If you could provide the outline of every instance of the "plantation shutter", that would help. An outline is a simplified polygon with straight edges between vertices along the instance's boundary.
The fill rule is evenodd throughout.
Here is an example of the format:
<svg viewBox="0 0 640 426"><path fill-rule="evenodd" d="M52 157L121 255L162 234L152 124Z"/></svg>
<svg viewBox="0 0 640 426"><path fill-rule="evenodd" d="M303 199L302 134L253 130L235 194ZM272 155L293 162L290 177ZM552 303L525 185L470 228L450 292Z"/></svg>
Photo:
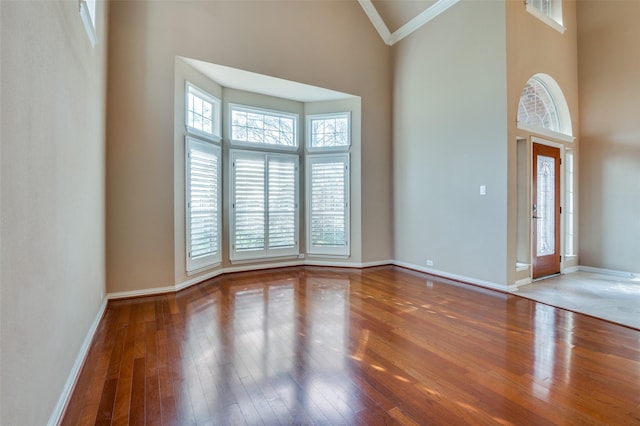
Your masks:
<svg viewBox="0 0 640 426"><path fill-rule="evenodd" d="M187 271L191 271L215 264L220 261L220 217L219 213L220 201L220 148L208 143L187 137L186 149L187 153L186 164L186 191L187 207L186 211L187 239Z"/></svg>
<svg viewBox="0 0 640 426"><path fill-rule="evenodd" d="M269 238L269 249L278 248L292 247L296 245L296 230L297 226L296 215L296 209L297 205L296 192L297 157L269 156L268 161L268 186L269 212L268 210L269 222L268 232Z"/></svg>
<svg viewBox="0 0 640 426"><path fill-rule="evenodd" d="M233 250L236 252L260 250L263 254L265 247L265 167L264 155L236 152L233 167L234 203L233 207L234 215L234 229Z"/></svg>
<svg viewBox="0 0 640 426"><path fill-rule="evenodd" d="M298 205L298 157L293 155L269 154L237 150L232 150L232 194L233 201L231 238L233 242L231 250L231 260L237 260L292 255L298 254L298 222L297 217Z"/></svg>
<svg viewBox="0 0 640 426"><path fill-rule="evenodd" d="M308 234L309 253L333 255L348 255L349 209L348 181L349 177L348 166L348 154L341 155L327 155L308 157L308 218L309 236Z"/></svg>

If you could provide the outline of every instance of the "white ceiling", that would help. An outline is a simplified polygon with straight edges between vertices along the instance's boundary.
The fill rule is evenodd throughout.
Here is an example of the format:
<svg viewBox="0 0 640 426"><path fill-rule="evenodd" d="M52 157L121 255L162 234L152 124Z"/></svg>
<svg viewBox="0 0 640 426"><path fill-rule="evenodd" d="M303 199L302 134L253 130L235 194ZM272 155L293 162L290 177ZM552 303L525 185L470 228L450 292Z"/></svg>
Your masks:
<svg viewBox="0 0 640 426"><path fill-rule="evenodd" d="M182 57L185 62L212 80L224 87L235 89L302 102L314 102L354 98L356 96L340 92L260 74L247 71L188 58Z"/></svg>

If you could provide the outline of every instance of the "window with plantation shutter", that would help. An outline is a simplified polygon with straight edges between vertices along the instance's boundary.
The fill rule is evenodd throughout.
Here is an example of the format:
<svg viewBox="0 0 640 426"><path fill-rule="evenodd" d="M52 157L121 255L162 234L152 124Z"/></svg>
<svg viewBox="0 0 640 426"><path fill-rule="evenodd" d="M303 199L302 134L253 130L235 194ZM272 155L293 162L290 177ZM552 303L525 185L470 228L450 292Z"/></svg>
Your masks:
<svg viewBox="0 0 640 426"><path fill-rule="evenodd" d="M186 141L186 227L187 271L192 271L210 266L220 261L220 168L221 160L219 147L187 136Z"/></svg>
<svg viewBox="0 0 640 426"><path fill-rule="evenodd" d="M233 206L234 216L234 237L233 242L235 251L265 251L265 231L264 227L265 205L265 167L263 155L243 155L236 158L233 165L234 199Z"/></svg>
<svg viewBox="0 0 640 426"><path fill-rule="evenodd" d="M349 154L336 154L334 155L319 155L307 157L307 241L309 254L349 256Z"/></svg>
<svg viewBox="0 0 640 426"><path fill-rule="evenodd" d="M231 197L232 201L231 230L231 260L239 260L294 255L298 255L298 159L296 155L273 154L240 150L231 150Z"/></svg>
<svg viewBox="0 0 640 426"><path fill-rule="evenodd" d="M295 247L297 236L296 227L297 223L296 218L296 208L297 204L296 193L297 156L293 162L293 157L268 156L267 162L268 168L268 201L269 205L268 220L269 248L274 249L278 248Z"/></svg>

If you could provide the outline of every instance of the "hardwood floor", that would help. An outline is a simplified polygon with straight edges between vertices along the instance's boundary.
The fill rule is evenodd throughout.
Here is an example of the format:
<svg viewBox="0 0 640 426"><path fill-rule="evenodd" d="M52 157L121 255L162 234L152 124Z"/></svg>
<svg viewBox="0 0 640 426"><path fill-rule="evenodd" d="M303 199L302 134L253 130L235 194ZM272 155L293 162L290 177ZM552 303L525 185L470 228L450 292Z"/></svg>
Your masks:
<svg viewBox="0 0 640 426"><path fill-rule="evenodd" d="M389 266L360 270L301 267L225 275L174 294L110 302L62 422L66 425L150 425L362 424L640 424L640 332L510 295L456 283L446 283L423 274Z"/></svg>

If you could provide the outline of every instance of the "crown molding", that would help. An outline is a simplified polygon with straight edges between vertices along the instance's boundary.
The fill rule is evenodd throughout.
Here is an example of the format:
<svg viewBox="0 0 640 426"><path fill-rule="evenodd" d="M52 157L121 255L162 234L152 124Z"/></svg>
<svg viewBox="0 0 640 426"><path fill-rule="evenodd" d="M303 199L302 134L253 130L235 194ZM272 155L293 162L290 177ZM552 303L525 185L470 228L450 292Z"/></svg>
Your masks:
<svg viewBox="0 0 640 426"><path fill-rule="evenodd" d="M371 0L357 0L365 12L371 22L381 37L384 42L388 45L390 45L391 34L389 30L373 4Z"/></svg>
<svg viewBox="0 0 640 426"><path fill-rule="evenodd" d="M441 14L449 8L461 0L440 0L416 16L393 33L390 32L371 0L357 0L384 42L391 46L409 35L421 27L425 24Z"/></svg>

